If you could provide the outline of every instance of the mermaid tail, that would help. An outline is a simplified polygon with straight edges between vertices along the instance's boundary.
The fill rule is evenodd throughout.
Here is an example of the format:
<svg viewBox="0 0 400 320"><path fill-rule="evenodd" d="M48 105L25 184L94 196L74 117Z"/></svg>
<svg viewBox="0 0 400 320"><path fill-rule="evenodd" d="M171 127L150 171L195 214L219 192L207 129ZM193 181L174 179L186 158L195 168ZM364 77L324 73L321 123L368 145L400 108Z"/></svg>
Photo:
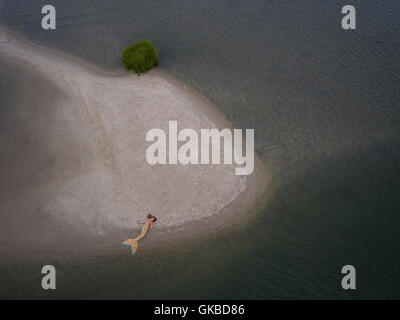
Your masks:
<svg viewBox="0 0 400 320"><path fill-rule="evenodd" d="M130 246L131 248L132 256L136 252L138 247L138 243L137 240L133 239L128 239L126 240L121 244L125 246Z"/></svg>
<svg viewBox="0 0 400 320"><path fill-rule="evenodd" d="M134 239L128 239L123 242L122 245L131 247L132 254L135 254L136 250L137 252L138 244L138 240L142 239L147 233L149 228L150 223L148 222L147 221L143 227L142 226L141 234Z"/></svg>

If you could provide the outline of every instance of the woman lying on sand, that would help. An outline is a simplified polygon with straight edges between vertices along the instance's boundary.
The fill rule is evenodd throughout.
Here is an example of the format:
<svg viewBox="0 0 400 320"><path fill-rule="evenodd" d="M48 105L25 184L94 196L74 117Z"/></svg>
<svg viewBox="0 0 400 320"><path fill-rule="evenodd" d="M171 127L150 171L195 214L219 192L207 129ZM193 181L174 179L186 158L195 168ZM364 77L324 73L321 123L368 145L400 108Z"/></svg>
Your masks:
<svg viewBox="0 0 400 320"><path fill-rule="evenodd" d="M137 238L132 239L128 239L123 242L122 245L129 246L131 246L131 250L133 255L137 250L138 246L138 241L143 238L147 234L149 227L153 228L157 220L158 219L154 216L150 214L148 214L146 220L142 222L138 220L138 224L144 224L143 228L142 226L141 234L136 237Z"/></svg>

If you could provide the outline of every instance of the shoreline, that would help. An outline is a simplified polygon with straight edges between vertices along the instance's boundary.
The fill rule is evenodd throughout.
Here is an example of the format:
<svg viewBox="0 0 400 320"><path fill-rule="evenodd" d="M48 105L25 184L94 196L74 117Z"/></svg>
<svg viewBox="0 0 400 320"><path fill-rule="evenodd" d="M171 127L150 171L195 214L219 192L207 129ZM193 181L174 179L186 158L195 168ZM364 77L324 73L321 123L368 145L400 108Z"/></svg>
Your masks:
<svg viewBox="0 0 400 320"><path fill-rule="evenodd" d="M8 41L11 48L0 48L0 57L5 56L14 61L23 60L32 70L50 78L49 80L64 89L69 95L79 99L84 108L92 108L88 102L97 101L92 99L89 94L75 84L90 83L92 78L85 79L85 73L89 73L102 87L108 85L108 78L113 78L115 82L130 81L129 85L145 81L143 88L161 83L170 91L168 93L185 101L189 101L196 108L189 111L190 115L182 117L189 122L195 120L195 123L212 123L219 129L226 128L233 129L231 122L224 116L220 110L198 91L158 67L139 77L127 71L110 71L102 69L90 63L54 50L41 47L22 39L0 26L0 33L2 45ZM219 195L225 199L220 207L211 214L191 216L181 219L181 223L168 225L161 223L146 238L141 241L141 247L157 247L161 242L165 243L164 247L169 243L178 243L180 239L195 240L205 238L214 233L226 232L246 223L253 215L266 205L268 177L258 156L255 153L254 166L254 172L249 176L245 177L245 187L239 193L233 194L227 181L235 185L240 181L235 177L220 181L222 188L229 188ZM81 230L75 231L79 234L77 241L73 241L65 247L57 249L65 252L92 251L91 245L96 244L95 252L115 252L120 245L124 237L132 236L139 228L127 222L125 227L115 226L109 230L101 230L97 233L83 236ZM114 157L112 146L108 140L107 133L101 137L103 146L92 145L93 153L89 158L94 157L100 151L105 157L105 167L109 166L110 171L114 170L113 166L117 161ZM97 123L88 130L116 130L115 126L98 128L100 121L93 120L93 110L85 110L87 118ZM88 164L82 172L93 170L94 167L103 168L103 163L89 159ZM68 69L71 74L80 72L79 81L85 82L75 82L74 78L64 71ZM27 61L27 56L18 51L19 47L31 53L32 61ZM54 251L45 241L39 246L46 251ZM189 110L177 110L171 105L169 112L185 112ZM121 183L120 189L124 188L124 181L128 181L125 172ZM58 209L57 205L50 206L49 212ZM50 215L47 211L41 218L49 219ZM202 179L200 170L197 176L191 177L195 179ZM219 180L226 176L226 172L221 171ZM210 201L210 206L214 206L215 199ZM35 199L35 190L30 196ZM109 178L101 176L100 181ZM4 248L0 248L2 252L9 251ZM122 247L118 252L126 252ZM159 217L159 221L163 222L163 217ZM143 215L148 209L143 208ZM103 110L97 106L99 113ZM127 96L126 99L137 98ZM140 86L138 92L142 95ZM0 203L0 210L4 204ZM94 182L98 181L96 176Z"/></svg>

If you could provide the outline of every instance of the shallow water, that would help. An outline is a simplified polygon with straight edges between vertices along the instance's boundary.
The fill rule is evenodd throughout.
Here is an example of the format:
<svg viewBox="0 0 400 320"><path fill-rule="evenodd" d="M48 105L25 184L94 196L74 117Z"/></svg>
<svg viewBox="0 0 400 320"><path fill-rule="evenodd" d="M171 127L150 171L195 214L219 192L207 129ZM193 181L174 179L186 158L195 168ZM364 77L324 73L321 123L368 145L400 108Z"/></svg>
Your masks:
<svg viewBox="0 0 400 320"><path fill-rule="evenodd" d="M57 31L42 31L40 9L47 1L19 0L0 3L0 21L35 42L62 50L108 68L121 68L119 57L121 50L127 43L143 37L151 39L159 51L160 66L202 92L221 109L237 128L255 128L257 149L272 177L273 198L253 222L238 233L214 238L183 249L168 248L154 256L107 256L68 260L55 257L29 263L19 257L12 261L0 259L0 297L153 298L400 298L400 277L398 273L400 236L400 203L400 88L399 65L400 41L397 31L400 20L400 4L396 1L352 1L357 10L357 31L345 31L340 28L342 1L192 1L168 1L52 0L57 9ZM38 286L41 278L40 269L44 263L56 265L59 286L55 293L43 292ZM357 268L357 290L350 292L341 289L341 267L351 263Z"/></svg>

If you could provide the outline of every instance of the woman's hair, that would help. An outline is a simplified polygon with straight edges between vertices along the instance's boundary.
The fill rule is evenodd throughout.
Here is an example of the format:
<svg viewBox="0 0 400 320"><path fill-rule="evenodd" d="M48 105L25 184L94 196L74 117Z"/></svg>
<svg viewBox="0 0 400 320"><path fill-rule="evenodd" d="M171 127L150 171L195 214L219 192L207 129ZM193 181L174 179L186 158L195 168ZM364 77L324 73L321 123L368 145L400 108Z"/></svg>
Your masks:
<svg viewBox="0 0 400 320"><path fill-rule="evenodd" d="M151 214L149 214L147 215L147 219L151 220L149 219L154 219L154 222L157 221L157 218Z"/></svg>

